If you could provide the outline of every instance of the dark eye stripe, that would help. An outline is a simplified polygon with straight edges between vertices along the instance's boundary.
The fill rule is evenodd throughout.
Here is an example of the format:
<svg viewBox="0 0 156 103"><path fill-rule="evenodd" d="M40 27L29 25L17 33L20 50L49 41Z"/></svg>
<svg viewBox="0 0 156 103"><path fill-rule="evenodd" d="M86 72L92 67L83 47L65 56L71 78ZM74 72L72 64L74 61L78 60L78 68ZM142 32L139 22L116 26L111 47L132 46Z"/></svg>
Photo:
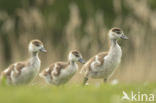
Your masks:
<svg viewBox="0 0 156 103"><path fill-rule="evenodd" d="M41 46L38 44L36 44L36 46Z"/></svg>
<svg viewBox="0 0 156 103"><path fill-rule="evenodd" d="M116 32L117 34L121 34L121 32L119 31Z"/></svg>
<svg viewBox="0 0 156 103"><path fill-rule="evenodd" d="M74 56L79 57L79 55L76 55Z"/></svg>
<svg viewBox="0 0 156 103"><path fill-rule="evenodd" d="M80 53L76 51L74 51L71 53L77 57L80 57Z"/></svg>
<svg viewBox="0 0 156 103"><path fill-rule="evenodd" d="M33 40L32 43L33 44L36 46L38 46L42 45L42 42L38 40Z"/></svg>

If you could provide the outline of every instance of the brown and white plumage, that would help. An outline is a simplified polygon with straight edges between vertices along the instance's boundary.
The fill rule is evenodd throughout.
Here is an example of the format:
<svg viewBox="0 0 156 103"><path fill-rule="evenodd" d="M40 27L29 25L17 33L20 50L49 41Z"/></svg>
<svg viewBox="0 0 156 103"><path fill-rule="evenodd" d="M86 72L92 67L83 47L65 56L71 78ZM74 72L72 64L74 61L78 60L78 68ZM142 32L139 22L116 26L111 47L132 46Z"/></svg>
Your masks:
<svg viewBox="0 0 156 103"><path fill-rule="evenodd" d="M117 67L120 62L122 54L122 51L119 45L118 44L117 40L121 38L124 39L129 39L124 35L122 30L118 28L112 28L109 32L109 37L111 44L111 46L108 52L103 52L96 55L90 59L84 65L81 70L80 73L83 73L85 76L84 81L83 83L85 84L87 82L88 78L103 78L105 82L106 80L107 82L107 80L112 74L115 68Z"/></svg>
<svg viewBox="0 0 156 103"><path fill-rule="evenodd" d="M6 78L6 82L9 84L17 85L22 84L26 84L30 82L39 72L40 68L40 60L38 56L38 52L40 51L45 52L47 51L44 49L43 43L39 40L32 40L29 45L29 51L31 55L31 56L28 61L24 62L19 62L12 64L6 69L1 73L1 79Z"/></svg>
<svg viewBox="0 0 156 103"><path fill-rule="evenodd" d="M94 63L94 67L97 66L98 67L99 65L99 67L103 65L104 61L104 59L103 58L109 53L107 52L102 52L94 56L90 59L89 58L88 63L87 61L85 65L84 63L84 65L81 69L80 73L83 73L87 75L87 74L92 68L92 63Z"/></svg>
<svg viewBox="0 0 156 103"><path fill-rule="evenodd" d="M71 51L69 54L68 58L68 62L57 62L52 64L41 72L40 75L40 77L44 78L45 81L50 84L57 85L65 84L67 82L71 79L78 69L78 65L75 63L79 61L80 63L84 63L83 57L82 56L79 52L74 50L75 51Z"/></svg>

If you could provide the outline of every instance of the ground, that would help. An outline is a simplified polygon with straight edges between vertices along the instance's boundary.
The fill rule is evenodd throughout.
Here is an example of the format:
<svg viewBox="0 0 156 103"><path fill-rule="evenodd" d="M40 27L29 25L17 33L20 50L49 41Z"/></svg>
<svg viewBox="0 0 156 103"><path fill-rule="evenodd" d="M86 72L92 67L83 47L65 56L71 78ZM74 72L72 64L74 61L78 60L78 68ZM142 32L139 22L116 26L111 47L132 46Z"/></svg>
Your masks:
<svg viewBox="0 0 156 103"><path fill-rule="evenodd" d="M156 97L156 84L152 83L146 83L144 84L121 84L113 85L109 84L95 85L84 86L80 85L66 85L57 87L53 86L32 85L26 86L0 86L0 103L134 103L131 101L126 101L128 100L121 101L121 97L123 96L122 92L124 91L127 92L128 95L130 95L131 91L134 91L136 93L140 92L140 94L143 93L149 94L153 93ZM146 103L144 102L133 102L136 103ZM156 103L156 99L155 102L146 102L149 103Z"/></svg>

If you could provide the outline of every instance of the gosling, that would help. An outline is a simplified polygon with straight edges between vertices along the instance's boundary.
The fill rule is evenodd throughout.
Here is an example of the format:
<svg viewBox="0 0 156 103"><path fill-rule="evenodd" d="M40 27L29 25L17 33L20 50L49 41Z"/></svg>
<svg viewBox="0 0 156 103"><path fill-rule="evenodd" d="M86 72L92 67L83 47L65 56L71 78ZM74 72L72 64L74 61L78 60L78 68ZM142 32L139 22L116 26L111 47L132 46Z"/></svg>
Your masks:
<svg viewBox="0 0 156 103"><path fill-rule="evenodd" d="M10 85L21 85L30 83L38 74L40 70L41 61L40 60L38 56L39 51L43 52L47 52L45 48L44 47L43 43L39 40L32 40L29 44L29 50L30 54L31 54L29 59L27 60L29 61L22 62L18 62L11 65L1 73L1 81L4 77L6 82L6 83Z"/></svg>
<svg viewBox="0 0 156 103"><path fill-rule="evenodd" d="M57 62L52 64L41 72L39 75L42 79L43 78L48 84L57 85L62 85L66 83L71 79L78 69L78 64L77 66L76 62L84 63L83 64L85 63L81 54L79 54L81 53L75 50L74 50L70 52L68 58L68 62Z"/></svg>
<svg viewBox="0 0 156 103"><path fill-rule="evenodd" d="M98 79L102 78L105 81L103 82L107 82L108 78L112 75L116 68L120 63L122 54L122 51L118 43L118 40L121 39L127 39L129 38L125 35L124 35L123 31L119 28L115 28L117 27L113 28L109 31L108 35L109 35L110 44L110 48L108 52L102 52L96 55L87 61L82 68L80 72L80 73L84 74L85 78L84 76L83 84L85 85L87 82L89 78Z"/></svg>

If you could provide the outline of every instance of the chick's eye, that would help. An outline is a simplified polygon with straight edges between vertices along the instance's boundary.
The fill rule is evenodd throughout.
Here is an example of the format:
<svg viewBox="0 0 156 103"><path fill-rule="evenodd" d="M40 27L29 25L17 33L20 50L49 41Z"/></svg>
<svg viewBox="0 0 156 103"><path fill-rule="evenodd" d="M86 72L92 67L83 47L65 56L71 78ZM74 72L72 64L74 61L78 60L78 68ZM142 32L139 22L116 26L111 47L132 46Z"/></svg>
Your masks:
<svg viewBox="0 0 156 103"><path fill-rule="evenodd" d="M76 55L74 56L79 57L79 55Z"/></svg>
<svg viewBox="0 0 156 103"><path fill-rule="evenodd" d="M41 45L37 44L35 45L38 47Z"/></svg>
<svg viewBox="0 0 156 103"><path fill-rule="evenodd" d="M117 34L121 34L121 32L116 32Z"/></svg>

